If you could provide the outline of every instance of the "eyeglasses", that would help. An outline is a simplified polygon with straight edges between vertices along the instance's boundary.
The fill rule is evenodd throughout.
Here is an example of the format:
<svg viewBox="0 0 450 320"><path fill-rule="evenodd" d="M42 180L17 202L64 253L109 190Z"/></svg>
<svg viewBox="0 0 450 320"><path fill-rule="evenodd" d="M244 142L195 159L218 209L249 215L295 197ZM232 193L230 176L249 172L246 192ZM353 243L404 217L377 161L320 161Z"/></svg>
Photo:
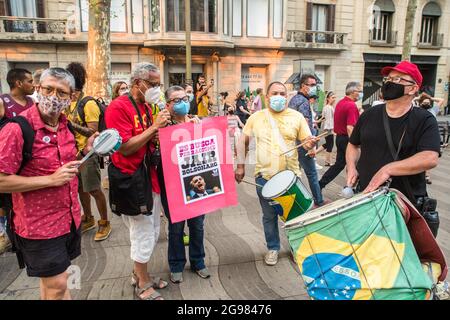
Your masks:
<svg viewBox="0 0 450 320"><path fill-rule="evenodd" d="M390 82L392 82L398 84L402 81L409 82L407 83L411 83L411 85L415 85L416 83L416 82L400 77L390 77L388 76L383 78L383 83Z"/></svg>
<svg viewBox="0 0 450 320"><path fill-rule="evenodd" d="M143 79L140 79L146 84L146 87L152 88L159 87L161 86L161 83L159 82L152 83L147 80ZM147 85L148 84L148 86Z"/></svg>
<svg viewBox="0 0 450 320"><path fill-rule="evenodd" d="M304 85L309 87L313 87L317 85L318 84L314 83L312 84L304 84Z"/></svg>
<svg viewBox="0 0 450 320"><path fill-rule="evenodd" d="M56 96L62 99L66 99L70 98L70 93L66 92L65 91L50 87L41 86L41 93L46 96L48 96L53 95L56 90Z"/></svg>
<svg viewBox="0 0 450 320"><path fill-rule="evenodd" d="M182 97L184 98L175 98L168 101L170 104L170 102L174 102L176 104L180 103L181 101L188 102L189 102L189 97L187 96Z"/></svg>

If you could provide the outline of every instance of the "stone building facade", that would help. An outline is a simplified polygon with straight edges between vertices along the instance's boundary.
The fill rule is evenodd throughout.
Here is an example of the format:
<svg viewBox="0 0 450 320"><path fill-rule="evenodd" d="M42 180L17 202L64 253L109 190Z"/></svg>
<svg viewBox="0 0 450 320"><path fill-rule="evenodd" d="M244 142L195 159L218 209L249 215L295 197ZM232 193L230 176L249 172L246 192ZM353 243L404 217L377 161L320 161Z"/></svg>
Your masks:
<svg viewBox="0 0 450 320"><path fill-rule="evenodd" d="M243 89L265 88L273 80L288 82L291 90L295 88L300 72L312 71L316 74L325 90L332 90L343 97L346 83L355 79L365 83L364 103L368 104L377 97L381 79L378 71L383 65L392 64L400 60L402 48L407 1L400 0L191 0L192 46L192 70L194 80L200 74L205 74L207 78L216 80L212 95L216 97L221 91L228 91L231 96ZM14 67L24 67L33 70L45 67L64 66L73 61L87 62L87 0L0 0L0 90L7 93L6 71ZM128 79L134 64L143 61L153 62L161 68L164 85L178 84L185 81L184 0L112 0L111 24L112 82ZM450 43L449 34L450 2L443 0L419 0L414 31L412 59L419 64L426 76L426 89L440 98L448 95Z"/></svg>

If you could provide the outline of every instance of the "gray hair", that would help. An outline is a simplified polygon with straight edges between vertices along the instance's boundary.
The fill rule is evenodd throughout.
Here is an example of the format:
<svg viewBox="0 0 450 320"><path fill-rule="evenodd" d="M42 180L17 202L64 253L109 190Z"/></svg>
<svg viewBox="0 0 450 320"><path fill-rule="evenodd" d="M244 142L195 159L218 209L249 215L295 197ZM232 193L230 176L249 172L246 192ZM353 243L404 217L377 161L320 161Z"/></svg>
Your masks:
<svg viewBox="0 0 450 320"><path fill-rule="evenodd" d="M349 95L356 91L361 87L361 83L359 82L349 82L346 87L345 95Z"/></svg>
<svg viewBox="0 0 450 320"><path fill-rule="evenodd" d="M69 85L71 91L75 91L75 80L73 76L70 72L65 69L57 67L53 67L51 68L45 69L42 73L40 77L40 85L48 76L53 77Z"/></svg>
<svg viewBox="0 0 450 320"><path fill-rule="evenodd" d="M131 74L130 84L131 83L132 85L136 80L143 79L148 79L149 77L149 73L151 72L155 72L159 73L159 68L154 65L154 64L146 62L141 62L143 63L138 63L134 68Z"/></svg>
<svg viewBox="0 0 450 320"><path fill-rule="evenodd" d="M185 89L183 87L176 85L168 88L165 93L165 97L166 101L169 101L171 96L173 92L180 91L185 91Z"/></svg>

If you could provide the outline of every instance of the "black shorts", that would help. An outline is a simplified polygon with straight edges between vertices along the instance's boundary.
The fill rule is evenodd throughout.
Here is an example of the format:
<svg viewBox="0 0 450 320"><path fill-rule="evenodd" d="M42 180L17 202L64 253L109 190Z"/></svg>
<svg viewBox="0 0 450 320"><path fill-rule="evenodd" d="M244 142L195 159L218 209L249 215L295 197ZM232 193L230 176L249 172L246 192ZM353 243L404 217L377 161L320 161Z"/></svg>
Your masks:
<svg viewBox="0 0 450 320"><path fill-rule="evenodd" d="M81 227L76 230L75 223L72 221L70 233L53 239L37 240L23 238L16 234L18 250L21 252L25 263L28 276L33 277L51 277L65 272L71 264L71 261L81 255Z"/></svg>

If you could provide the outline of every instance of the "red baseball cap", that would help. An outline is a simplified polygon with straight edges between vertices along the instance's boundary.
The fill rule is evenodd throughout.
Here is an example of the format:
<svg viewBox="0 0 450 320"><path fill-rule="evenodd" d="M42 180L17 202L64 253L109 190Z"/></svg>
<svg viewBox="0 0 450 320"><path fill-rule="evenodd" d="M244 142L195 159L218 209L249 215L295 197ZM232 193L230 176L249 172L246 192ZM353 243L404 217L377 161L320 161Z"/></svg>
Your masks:
<svg viewBox="0 0 450 320"><path fill-rule="evenodd" d="M418 85L420 89L421 85L422 87L423 77L416 64L414 64L408 61L403 61L394 67L385 67L381 70L381 74L384 76L388 76L391 71L398 71L398 72L406 74L412 77Z"/></svg>

